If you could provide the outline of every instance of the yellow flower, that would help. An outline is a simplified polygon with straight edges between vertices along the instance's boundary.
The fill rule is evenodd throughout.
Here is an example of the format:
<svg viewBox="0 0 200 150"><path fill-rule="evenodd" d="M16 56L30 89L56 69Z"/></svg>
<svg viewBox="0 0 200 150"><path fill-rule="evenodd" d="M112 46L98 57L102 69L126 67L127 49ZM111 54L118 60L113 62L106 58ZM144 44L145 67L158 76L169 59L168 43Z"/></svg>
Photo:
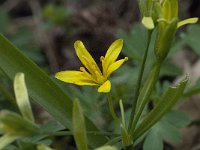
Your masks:
<svg viewBox="0 0 200 150"><path fill-rule="evenodd" d="M55 77L60 80L68 83L72 83L78 85L82 85L99 86L98 91L99 92L103 92L105 93L110 92L111 87L111 83L109 80L109 78L112 72L118 69L124 62L128 60L127 56L126 58L116 61L121 51L123 44L123 40L121 39L117 39L119 40L114 41L109 48L106 53L105 57L101 56L100 61L101 59L102 65L102 72L100 69L97 64L93 58L87 50L81 41L79 41L79 40L74 43L74 47L77 55L81 62L85 67L80 67L80 71L72 71L74 70L68 71L63 71L56 73Z"/></svg>

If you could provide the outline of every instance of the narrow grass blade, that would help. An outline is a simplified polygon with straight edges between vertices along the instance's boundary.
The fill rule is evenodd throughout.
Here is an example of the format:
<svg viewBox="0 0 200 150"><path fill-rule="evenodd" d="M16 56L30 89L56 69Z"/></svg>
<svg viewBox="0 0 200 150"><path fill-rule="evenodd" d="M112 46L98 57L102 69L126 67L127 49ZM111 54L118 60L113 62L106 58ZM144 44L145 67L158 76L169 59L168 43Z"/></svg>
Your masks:
<svg viewBox="0 0 200 150"><path fill-rule="evenodd" d="M82 109L78 100L76 99L73 104L73 133L77 147L78 147L78 150L88 150L87 141L86 131L85 122L83 114Z"/></svg>

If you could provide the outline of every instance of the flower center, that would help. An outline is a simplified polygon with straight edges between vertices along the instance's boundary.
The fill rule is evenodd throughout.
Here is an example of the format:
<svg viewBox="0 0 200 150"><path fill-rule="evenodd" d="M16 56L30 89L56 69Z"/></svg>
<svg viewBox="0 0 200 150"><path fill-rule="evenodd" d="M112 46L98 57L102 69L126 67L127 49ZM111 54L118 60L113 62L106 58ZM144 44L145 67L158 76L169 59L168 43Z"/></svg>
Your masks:
<svg viewBox="0 0 200 150"><path fill-rule="evenodd" d="M87 69L88 69L89 73L87 72L85 68L83 69L82 67L80 68L87 76L90 75L90 79L91 78L97 83L101 85L102 84L106 81L106 80L102 74L101 70L100 70L95 62L91 61L84 56L82 56L85 62L85 64L84 64Z"/></svg>

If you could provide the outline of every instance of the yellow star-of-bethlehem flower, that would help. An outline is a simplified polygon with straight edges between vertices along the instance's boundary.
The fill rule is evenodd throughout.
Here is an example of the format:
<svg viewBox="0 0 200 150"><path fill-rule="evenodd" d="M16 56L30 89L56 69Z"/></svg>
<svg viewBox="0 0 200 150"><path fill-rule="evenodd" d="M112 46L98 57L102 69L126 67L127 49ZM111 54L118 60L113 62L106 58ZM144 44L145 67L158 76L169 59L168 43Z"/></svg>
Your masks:
<svg viewBox="0 0 200 150"><path fill-rule="evenodd" d="M123 44L123 40L121 39L117 39L119 40L114 41L109 48L106 53L105 57L101 56L100 60L102 63L102 72L100 69L97 64L93 58L87 50L82 42L78 40L74 43L74 47L77 55L80 60L85 67L80 67L80 71L68 70L70 71L63 71L56 73L55 77L60 80L65 82L74 84L78 85L82 85L99 86L98 91L99 92L103 92L105 93L110 92L111 88L111 83L109 80L109 78L112 72L118 69L124 62L128 60L127 56L123 59L117 60L118 57L121 51Z"/></svg>

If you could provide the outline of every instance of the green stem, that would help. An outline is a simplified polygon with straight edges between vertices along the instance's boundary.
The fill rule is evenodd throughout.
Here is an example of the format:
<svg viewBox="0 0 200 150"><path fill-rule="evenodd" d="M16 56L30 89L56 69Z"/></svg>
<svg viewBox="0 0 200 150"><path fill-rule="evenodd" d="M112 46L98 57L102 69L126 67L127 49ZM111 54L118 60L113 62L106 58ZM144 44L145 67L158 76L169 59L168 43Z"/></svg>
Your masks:
<svg viewBox="0 0 200 150"><path fill-rule="evenodd" d="M148 102L150 96L153 90L158 79L161 66L161 64L162 63L158 62L154 65L152 72L151 72L149 77L145 83L138 97L138 100L135 113L135 116L133 120L133 124L132 124L130 129L130 133L132 136L135 129L141 115L145 106Z"/></svg>
<svg viewBox="0 0 200 150"><path fill-rule="evenodd" d="M120 136L113 138L106 143L104 144L107 145L115 145L115 144L120 142L121 140L121 136Z"/></svg>
<svg viewBox="0 0 200 150"><path fill-rule="evenodd" d="M112 136L118 136L120 135L115 133L109 132L105 132L91 131L87 131L87 134L99 135ZM67 135L70 136L74 134L70 131L59 131L61 132L49 133L43 133L46 134L48 136L65 136Z"/></svg>
<svg viewBox="0 0 200 150"><path fill-rule="evenodd" d="M116 114L113 106L112 97L110 93L107 93L107 96L109 108L111 114L116 123L118 123L119 125L120 121Z"/></svg>
<svg viewBox="0 0 200 150"><path fill-rule="evenodd" d="M136 86L136 89L132 105L131 116L129 122L128 130L130 130L130 129L132 125L135 113L136 106L137 104L137 100L138 98L141 85L144 71L147 58L149 46L150 44L152 32L150 29L148 32L147 39L147 41L145 51L143 58L142 64L139 74Z"/></svg>

